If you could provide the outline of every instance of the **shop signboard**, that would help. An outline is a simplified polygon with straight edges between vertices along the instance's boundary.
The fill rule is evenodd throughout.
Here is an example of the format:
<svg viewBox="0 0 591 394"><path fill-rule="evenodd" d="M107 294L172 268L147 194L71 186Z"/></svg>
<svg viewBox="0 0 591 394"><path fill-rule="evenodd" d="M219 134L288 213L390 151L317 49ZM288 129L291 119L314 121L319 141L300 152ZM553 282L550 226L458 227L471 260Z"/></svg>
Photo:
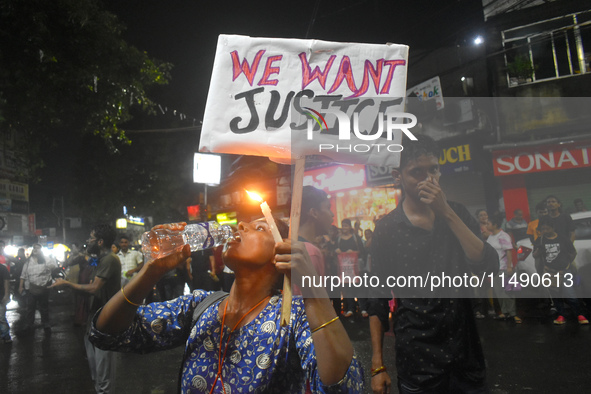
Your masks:
<svg viewBox="0 0 591 394"><path fill-rule="evenodd" d="M454 174L472 171L473 169L473 164L470 144L461 144L443 148L439 158L440 170L442 174Z"/></svg>
<svg viewBox="0 0 591 394"><path fill-rule="evenodd" d="M374 166L366 166L366 177L368 186L376 186L390 184L392 183L393 179L391 174L394 167L390 167L384 166L380 167Z"/></svg>
<svg viewBox="0 0 591 394"><path fill-rule="evenodd" d="M441 84L439 76L437 76L426 81L412 87L407 90L407 96L411 97L416 97L422 102L430 100L435 100L437 110L440 110L444 108L444 102L442 93Z"/></svg>
<svg viewBox="0 0 591 394"><path fill-rule="evenodd" d="M304 175L303 186L309 185L325 191L329 193L351 189L366 187L365 174L365 167L362 165L338 165L315 169L306 171Z"/></svg>
<svg viewBox="0 0 591 394"><path fill-rule="evenodd" d="M35 213L32 213L28 215L28 229L30 234L37 234L36 227Z"/></svg>
<svg viewBox="0 0 591 394"><path fill-rule="evenodd" d="M216 216L216 221L221 225L227 224L228 225L232 225L236 226L238 224L237 217L237 212L233 211L233 212L218 213Z"/></svg>
<svg viewBox="0 0 591 394"><path fill-rule="evenodd" d="M199 205L193 205L191 206L187 206L187 212L189 221L191 221L200 220L201 216L201 206Z"/></svg>
<svg viewBox="0 0 591 394"><path fill-rule="evenodd" d="M468 172L474 170L474 165L472 159L472 146L469 144L460 144L442 148L439 159L440 169L442 174L454 174ZM391 173L394 167L386 167L366 166L367 186L378 186L392 183L392 177Z"/></svg>
<svg viewBox="0 0 591 394"><path fill-rule="evenodd" d="M584 141L576 143L549 145L537 147L523 147L518 149L493 151L493 166L495 176L502 176L571 169L589 167L591 167L591 141Z"/></svg>
<svg viewBox="0 0 591 394"><path fill-rule="evenodd" d="M221 156L209 154L195 153L194 156L193 179L193 183L201 183L211 185L219 185L221 176Z"/></svg>
<svg viewBox="0 0 591 394"><path fill-rule="evenodd" d="M143 217L136 217L129 215L128 214L127 219L128 223L131 224L142 226L146 225Z"/></svg>

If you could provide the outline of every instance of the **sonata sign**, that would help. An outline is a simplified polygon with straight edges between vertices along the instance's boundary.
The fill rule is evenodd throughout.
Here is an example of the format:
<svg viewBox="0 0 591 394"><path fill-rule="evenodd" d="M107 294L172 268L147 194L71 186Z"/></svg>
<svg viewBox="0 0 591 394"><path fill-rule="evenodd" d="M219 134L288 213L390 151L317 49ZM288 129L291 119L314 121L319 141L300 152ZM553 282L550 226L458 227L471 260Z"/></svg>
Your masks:
<svg viewBox="0 0 591 394"><path fill-rule="evenodd" d="M591 147L586 144L570 144L566 145L561 145L531 148L523 148L522 150L500 151L493 152L493 164L495 176L500 176L531 173L578 168L590 167L590 151Z"/></svg>

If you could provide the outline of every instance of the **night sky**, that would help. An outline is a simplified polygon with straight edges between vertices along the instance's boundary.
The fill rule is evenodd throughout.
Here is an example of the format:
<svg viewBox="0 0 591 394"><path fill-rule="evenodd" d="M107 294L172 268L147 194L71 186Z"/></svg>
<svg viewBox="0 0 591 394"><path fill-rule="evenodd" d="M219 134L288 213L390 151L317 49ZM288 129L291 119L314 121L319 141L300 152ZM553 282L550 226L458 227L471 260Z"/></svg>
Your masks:
<svg viewBox="0 0 591 394"><path fill-rule="evenodd" d="M225 1L169 0L103 0L106 9L117 16L126 28L123 34L124 39L153 58L173 64L170 83L149 93L154 101L169 110L168 115L148 116L140 114L123 128L129 131L190 126L193 118L198 125L203 117L218 35L223 34L238 34L256 37L305 38L333 41L383 44L388 42L410 45L409 84L416 83L413 79L413 55L435 48L465 44L481 31L483 22L481 2L476 0L437 1L433 0L364 0L275 2L256 0L247 2ZM44 157L47 165L41 172L41 184L31 184L31 211L37 213L38 227L52 227L56 217L51 211L53 198L63 195L70 199L68 190L77 184L75 170L79 161L84 161L90 149L105 151L103 161L112 161L104 147L98 146L100 142L86 138L86 144L74 138L70 144L58 146ZM186 138L185 145L197 146L198 130L192 139L184 133L169 133L169 138ZM140 139L152 138L150 133L130 134L137 147ZM182 122L171 116L172 110L183 112L189 119ZM187 194L195 195L195 191L187 190ZM67 215L78 215L72 211ZM416 78L427 77L419 74ZM125 166L122 171L129 172Z"/></svg>
<svg viewBox="0 0 591 394"><path fill-rule="evenodd" d="M389 42L410 45L411 60L408 71L412 74L412 56L414 51L458 44L475 37L482 22L482 11L481 2L472 0L436 1L417 0L315 1L251 1L245 2L172 0L168 1L142 0L105 0L106 7L128 27L123 36L132 44L145 51L152 57L173 63L172 82L157 93L156 100L199 120L203 115L218 34L237 34L257 37L306 38L312 17L316 14L308 38L332 41L374 43L379 44Z"/></svg>

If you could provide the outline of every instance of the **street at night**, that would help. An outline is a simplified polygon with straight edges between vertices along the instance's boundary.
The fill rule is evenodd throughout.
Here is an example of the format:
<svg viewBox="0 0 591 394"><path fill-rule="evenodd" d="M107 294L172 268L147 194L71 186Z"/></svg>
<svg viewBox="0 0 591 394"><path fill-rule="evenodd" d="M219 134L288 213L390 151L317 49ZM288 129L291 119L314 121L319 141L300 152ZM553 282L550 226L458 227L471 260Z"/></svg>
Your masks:
<svg viewBox="0 0 591 394"><path fill-rule="evenodd" d="M571 322L563 326L555 326L549 319L533 313L522 325L496 321L488 317L477 322L488 367L487 379L492 394L518 393L586 393L589 382L588 370L591 366L591 359L587 356L591 350L591 327ZM73 327L72 322L72 309L71 294L54 292L51 297L52 321L52 331L48 335L39 327L32 336L16 337L11 345L0 344L0 392L17 394L24 393L94 393L83 344L84 327ZM171 394L176 392L178 375L183 349L179 347L171 350L143 355L118 353L116 359L116 371L113 392L135 394ZM359 317L345 320L345 326L353 342L356 354L366 371L370 369L371 351L368 321ZM390 334L385 336L386 362L387 366L394 366L394 337ZM15 309L7 312L11 324L18 316ZM367 376L365 393L371 393L369 378ZM394 386L393 393L398 392Z"/></svg>
<svg viewBox="0 0 591 394"><path fill-rule="evenodd" d="M299 393L443 394L584 393L591 391L591 130L591 11L588 0L361 0L277 2L108 0L0 0L0 393L174 394Z"/></svg>

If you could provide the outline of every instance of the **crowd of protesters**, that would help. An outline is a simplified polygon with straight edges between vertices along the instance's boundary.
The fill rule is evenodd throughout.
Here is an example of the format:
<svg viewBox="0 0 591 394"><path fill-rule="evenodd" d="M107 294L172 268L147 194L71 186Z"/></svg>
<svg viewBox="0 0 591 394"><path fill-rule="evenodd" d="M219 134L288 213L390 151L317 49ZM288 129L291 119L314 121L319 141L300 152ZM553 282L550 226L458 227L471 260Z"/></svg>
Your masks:
<svg viewBox="0 0 591 394"><path fill-rule="evenodd" d="M479 222L482 239L493 246L499 255L500 270L507 278L519 269L516 252L520 248L518 242L529 239L535 263L535 272L540 275L547 274L563 276L568 273L576 276L577 268L574 262L577 252L574 244L575 238L575 225L570 214L563 210L562 203L556 195L550 195L535 205L535 211L530 215L531 221L526 222L522 208L514 210L512 218L506 222L504 213L496 212L490 215L483 209L476 210L475 215ZM537 299L533 302L525 303L517 309L516 300L520 287L508 286L495 288L494 297L489 292L483 304L482 299L475 298L475 314L477 318L486 318L481 306L486 305L488 314L497 320L511 320L517 323L522 323L522 319L518 316L518 312L528 315L550 316L556 325L565 324L569 315L581 325L589 324L587 317L589 306L579 301L575 292L575 287L552 285L548 287L547 298ZM587 211L582 199L578 198L573 201L574 208L568 211L575 213ZM564 308L567 303L569 308Z"/></svg>
<svg viewBox="0 0 591 394"><path fill-rule="evenodd" d="M406 186L407 209L401 206L384 218L375 218L376 232L361 228L360 222L343 219L338 227L332 224L335 219L325 192L305 186L299 240L305 243L310 266L320 275L337 275L354 260L353 274L379 273L380 266L372 267L372 260L382 263L403 253L405 246L401 244L393 251L388 239L398 242L410 231L416 232L411 241L417 244L439 232L446 240L426 248L413 247L407 251L422 262L421 252L450 254L450 262L463 253L483 257L475 263L488 267L493 260L500 275L509 276L518 270L517 250L526 238L531 242L537 272L555 274L576 273L575 227L571 216L563 211L561 201L552 194L536 205L528 223L522 209L516 209L508 220L503 212L489 213L481 209L472 218L461 205L443 203L444 196L439 187L437 170L431 174L431 154L420 153L404 166L426 168L427 180L412 184L411 177L401 169L399 177ZM146 274L144 258L127 234L116 235L111 226L96 226L84 248L74 243L63 265L68 269L67 280L56 278L57 262L50 256L44 255L41 245L35 244L28 256L22 247L15 258L0 254L0 340L7 344L12 341L6 315L6 306L11 298L11 277L15 283L12 298L19 303L20 319L14 323L13 332L24 336L39 328L51 333L50 288L73 288L73 325L87 327L85 339L88 360L97 392L109 392L112 378L112 349L134 345L145 346L135 334L117 344L96 329L97 310L108 305L114 312L97 324L108 333L124 314L127 322L129 305L136 307L143 318L154 317L150 327L158 334L154 326L161 318L159 311L142 306L129 284L134 277ZM573 288L550 288L546 298L525 302L518 297L519 287L497 286L476 294L471 301L442 305L442 299L400 299L387 305L387 298L376 299L368 290L367 297L353 297L341 290L326 294L333 312L322 309L323 318L314 322L318 331L339 318L359 317L370 321L373 345L383 343L380 337L388 327L389 312L399 307L394 319L397 333L398 383L400 392L411 392L426 385L443 388L450 382L439 375L445 368L433 372L438 378L428 382L414 376L415 355L405 352L412 341L407 330L397 331L407 312L418 305L429 310L430 318L442 317L450 311L459 316L472 307L475 318L484 319L488 315L497 320L520 324L532 314L531 308L539 309L557 325L561 325L571 318L582 325L588 324L588 305L578 299ZM208 293L221 290L232 293L237 265L225 266L223 245L215 248L191 253L183 252L183 263L160 271L154 278L147 280L145 302L157 302L158 307L174 308L177 302L184 309L191 295L204 302ZM371 373L374 392L391 385L383 360L376 363L381 350L375 347ZM458 345L471 347L477 354L480 347L475 326L462 323L453 329L455 334L468 333L466 338L457 338ZM354 355L337 352L334 357L342 358L338 374L348 371L346 376L357 391L361 386L357 369L347 370L348 364L355 365ZM428 230L414 223L413 209L421 210L427 197L436 213ZM437 215L457 215L457 223L452 220L446 225L454 229L448 232ZM307 387L325 387L315 374L307 377ZM131 300L123 293L114 304L112 300L126 286L130 288ZM575 199L575 212L587 211L581 199ZM188 387L195 383L186 370L182 383ZM305 367L315 371L316 361L306 358ZM481 387L483 380L458 383ZM468 239L470 233L474 238L467 243L455 243L454 239ZM220 376L213 381L213 386L226 383ZM41 324L35 324L35 311L41 314ZM471 360L476 365L484 365L482 357ZM285 384L298 386L302 382L285 380ZM241 225L243 230L249 226L256 229L256 222ZM466 268L474 273L476 265ZM412 197L412 187L416 188L416 196ZM271 311L269 323L275 318Z"/></svg>

